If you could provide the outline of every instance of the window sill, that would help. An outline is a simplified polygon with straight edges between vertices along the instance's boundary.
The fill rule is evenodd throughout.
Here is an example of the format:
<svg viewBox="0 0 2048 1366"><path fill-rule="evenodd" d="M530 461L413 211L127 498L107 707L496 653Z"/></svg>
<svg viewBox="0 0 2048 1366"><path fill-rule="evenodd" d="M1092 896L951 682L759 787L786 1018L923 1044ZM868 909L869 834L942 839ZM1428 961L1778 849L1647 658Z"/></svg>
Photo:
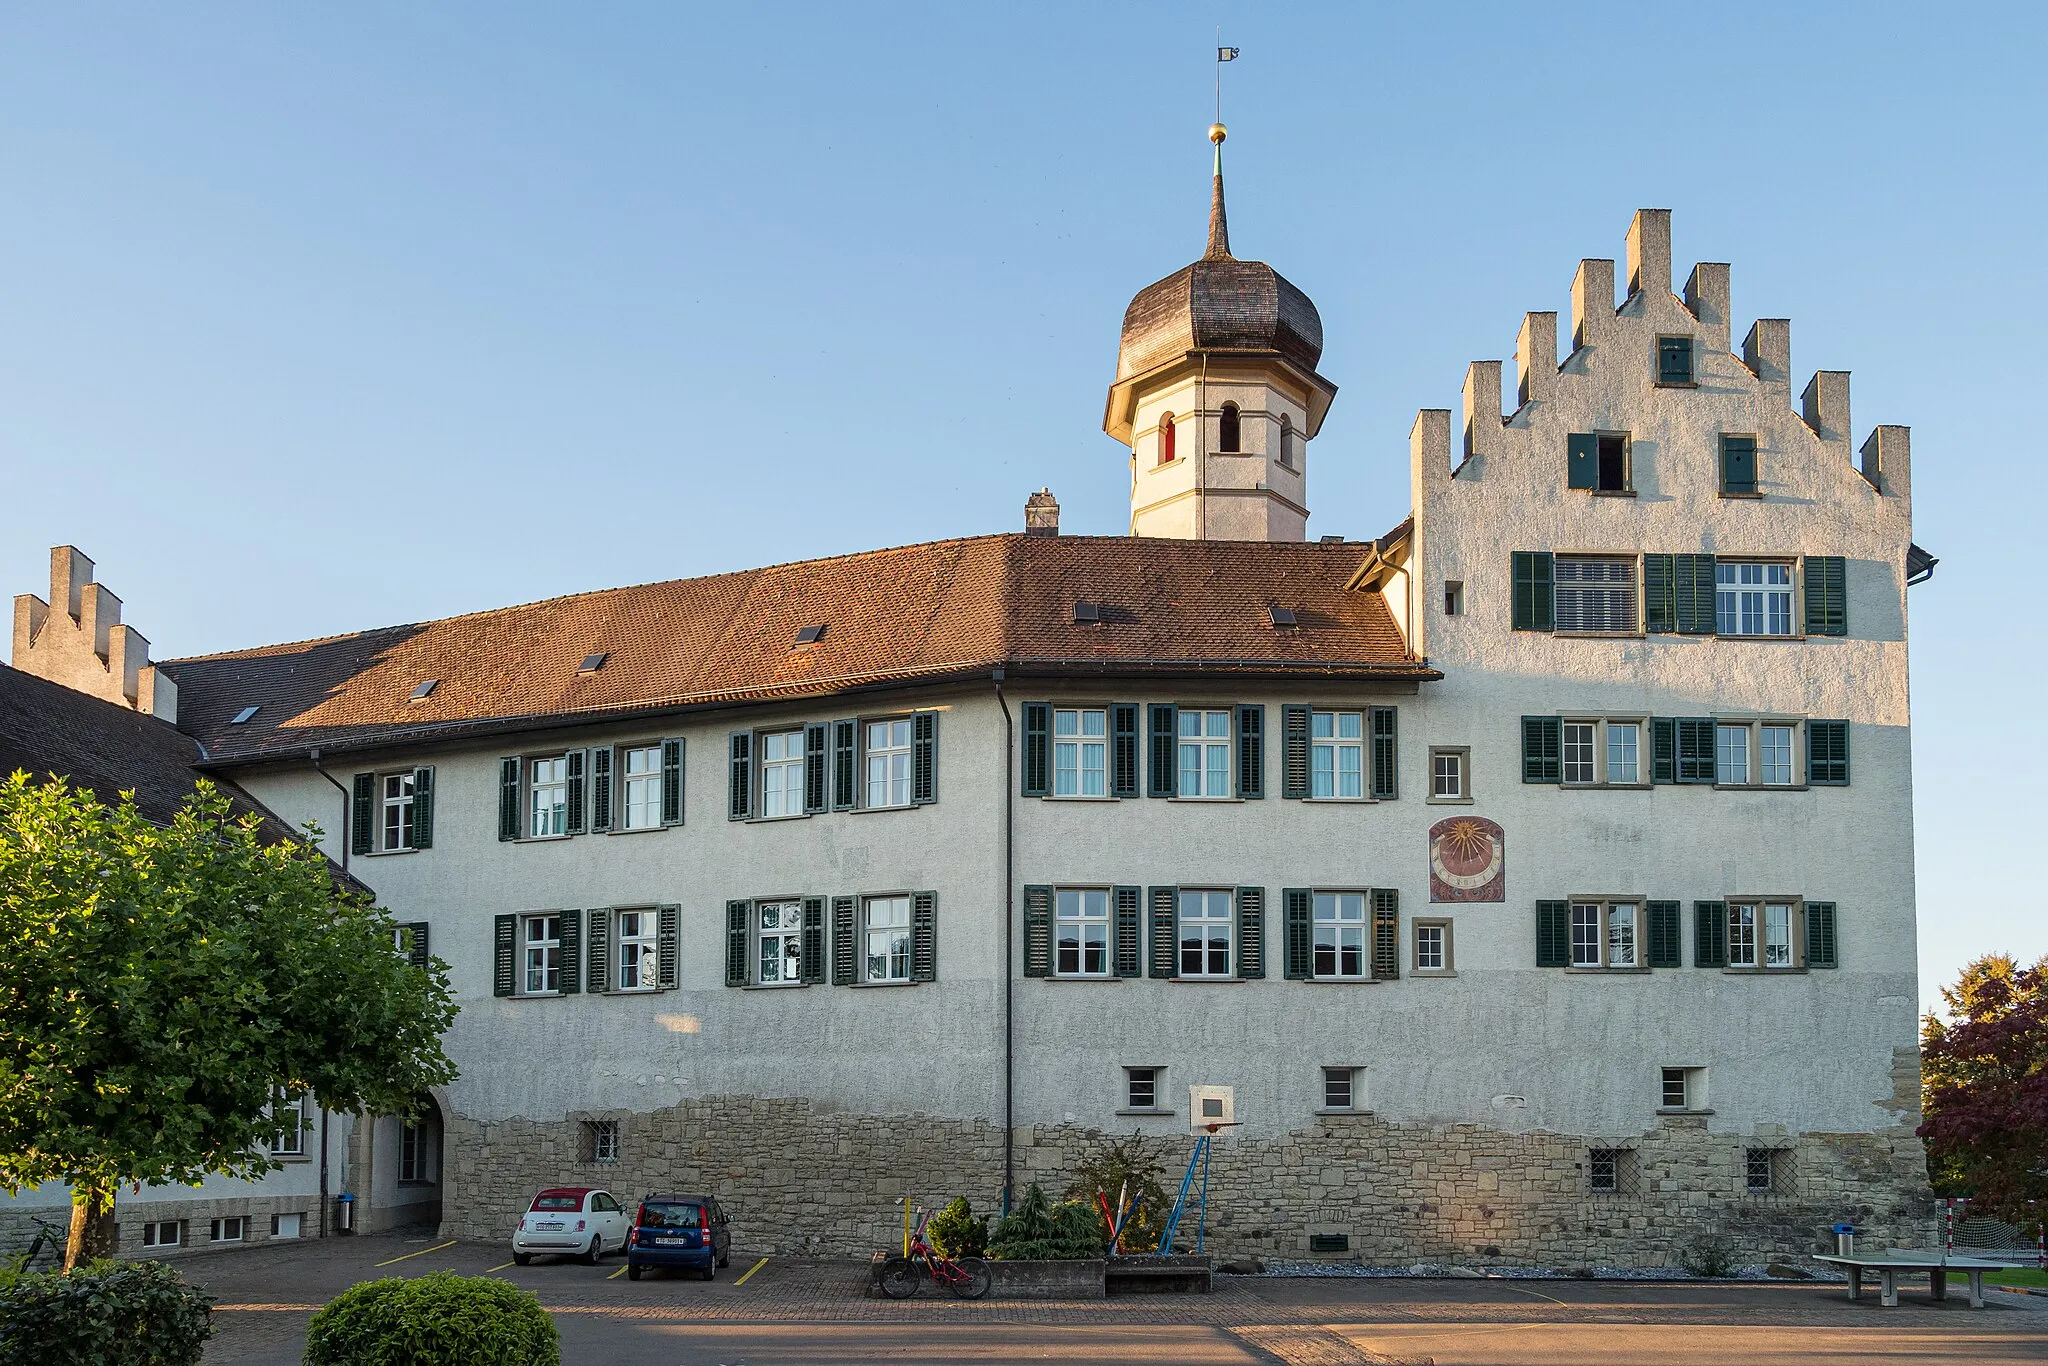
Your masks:
<svg viewBox="0 0 2048 1366"><path fill-rule="evenodd" d="M1424 799L1426 804L1441 805L1473 805L1476 799L1470 796L1456 797L1447 797L1431 796Z"/></svg>
<svg viewBox="0 0 2048 1366"><path fill-rule="evenodd" d="M1296 799L1306 804L1346 805L1357 805L1374 804L1383 799L1366 796L1354 797L1307 797ZM1231 800L1229 799L1185 799L1189 800Z"/></svg>
<svg viewBox="0 0 2048 1366"><path fill-rule="evenodd" d="M1106 974L1102 975L1060 974L1055 973L1039 980L1067 983L1116 983L1126 979L1113 975Z"/></svg>
<svg viewBox="0 0 2048 1366"><path fill-rule="evenodd" d="M1769 792L1794 792L1806 790L1807 784L1754 784L1750 783L1732 784L1717 783L1710 785L1718 791L1771 793Z"/></svg>
<svg viewBox="0 0 2048 1366"><path fill-rule="evenodd" d="M1634 489L1594 489L1586 491L1594 497L1623 498L1634 498L1638 495Z"/></svg>
<svg viewBox="0 0 2048 1366"><path fill-rule="evenodd" d="M408 848L372 850L366 857L377 858L417 853L422 851L414 848Z"/></svg>
<svg viewBox="0 0 2048 1366"><path fill-rule="evenodd" d="M638 986L636 987L609 987L590 994L599 995L617 996L648 995L658 994L662 989L657 986Z"/></svg>
<svg viewBox="0 0 2048 1366"><path fill-rule="evenodd" d="M1754 643L1787 642L1803 642L1807 637L1801 633L1783 634L1751 634L1715 632L1713 636L1717 640Z"/></svg>
<svg viewBox="0 0 2048 1366"><path fill-rule="evenodd" d="M1336 1117L1371 1118L1374 1112L1369 1109L1363 1109L1347 1107L1339 1108L1321 1107L1311 1111L1314 1115L1325 1118Z"/></svg>
<svg viewBox="0 0 2048 1366"><path fill-rule="evenodd" d="M884 805L878 806L864 805L841 809L839 814L889 814L915 810L934 803L905 803L898 805Z"/></svg>
<svg viewBox="0 0 2048 1366"><path fill-rule="evenodd" d="M913 979L875 981L861 980L846 985L856 989L890 989L914 987L923 984Z"/></svg>
<svg viewBox="0 0 2048 1366"><path fill-rule="evenodd" d="M286 1165L305 1164L313 1161L312 1156L303 1153L295 1154L289 1154L271 1153L272 1160Z"/></svg>
<svg viewBox="0 0 2048 1366"><path fill-rule="evenodd" d="M767 991L772 992L802 989L819 984L807 982L781 982L777 983L749 983L742 985L739 989L746 991Z"/></svg>
<svg viewBox="0 0 2048 1366"><path fill-rule="evenodd" d="M1454 978L1459 975L1455 969L1411 969L1410 974L1411 978L1426 979Z"/></svg>
<svg viewBox="0 0 2048 1366"><path fill-rule="evenodd" d="M1149 468L1153 471L1167 470L1181 466L1187 463L1188 457L1177 456L1173 459L1158 463Z"/></svg>
<svg viewBox="0 0 2048 1366"><path fill-rule="evenodd" d="M1571 791L1589 790L1594 791L1617 791L1646 790L1654 785L1650 783L1638 782L1634 783L1556 783L1560 790Z"/></svg>
<svg viewBox="0 0 2048 1366"><path fill-rule="evenodd" d="M575 837L573 833L565 833L537 836L522 836L510 842L518 844L536 844L567 841Z"/></svg>
<svg viewBox="0 0 2048 1366"><path fill-rule="evenodd" d="M1360 977L1312 977L1289 979L1310 985L1350 986L1379 984L1390 979L1362 976Z"/></svg>
<svg viewBox="0 0 2048 1366"><path fill-rule="evenodd" d="M1123 799L1109 795L1093 796L1082 794L1057 794L1047 793L1040 800L1051 802L1076 803L1098 803L1115 802Z"/></svg>
<svg viewBox="0 0 2048 1366"><path fill-rule="evenodd" d="M630 827L617 827L601 832L595 832L610 836L647 834L660 832L677 827L668 825L658 825L654 826Z"/></svg>
<svg viewBox="0 0 2048 1366"><path fill-rule="evenodd" d="M1155 1108L1127 1108L1117 1108L1113 1113L1120 1116L1161 1117L1173 1117L1177 1112L1171 1109Z"/></svg>
<svg viewBox="0 0 2048 1366"><path fill-rule="evenodd" d="M1167 800L1177 803L1186 804L1234 804L1241 803L1247 799L1240 797L1187 797L1177 795Z"/></svg>
<svg viewBox="0 0 2048 1366"><path fill-rule="evenodd" d="M1751 500L1762 500L1765 496L1761 491L1755 490L1744 491L1723 489L1717 492L1717 497L1724 499Z"/></svg>
<svg viewBox="0 0 2048 1366"><path fill-rule="evenodd" d="M793 821L807 820L820 813L804 812L770 817L762 816L744 818L738 823L752 825L779 823Z"/></svg>
<svg viewBox="0 0 2048 1366"><path fill-rule="evenodd" d="M556 999L562 997L565 993L558 991L544 991L540 992L515 992L509 999L517 1000Z"/></svg>
<svg viewBox="0 0 2048 1366"><path fill-rule="evenodd" d="M1169 978L1161 979L1173 984L1202 985L1241 984L1251 979L1233 976L1229 977L1213 976L1186 976L1176 975Z"/></svg>
<svg viewBox="0 0 2048 1366"><path fill-rule="evenodd" d="M400 1189L432 1188L438 1185L438 1181L433 1179L401 1179L396 1184Z"/></svg>
<svg viewBox="0 0 2048 1366"><path fill-rule="evenodd" d="M1571 639L1591 639L1632 640L1644 638L1644 631L1568 631L1555 629L1550 633L1554 638Z"/></svg>
<svg viewBox="0 0 2048 1366"><path fill-rule="evenodd" d="M1653 388L1688 390L1700 388L1698 380L1680 380L1658 379L1653 381Z"/></svg>
<svg viewBox="0 0 2048 1366"><path fill-rule="evenodd" d="M1660 1107L1654 1111L1659 1116L1673 1117L1694 1116L1712 1116L1715 1112L1712 1108L1704 1107Z"/></svg>
<svg viewBox="0 0 2048 1366"><path fill-rule="evenodd" d="M1724 975L1763 977L1796 976L1808 974L1809 969L1803 966L1762 968L1758 967L1724 967L1719 970Z"/></svg>
<svg viewBox="0 0 2048 1366"><path fill-rule="evenodd" d="M1654 971L1650 967L1646 966L1615 967L1603 966L1596 967L1586 966L1569 966L1565 970L1568 974L1583 975L1646 975Z"/></svg>

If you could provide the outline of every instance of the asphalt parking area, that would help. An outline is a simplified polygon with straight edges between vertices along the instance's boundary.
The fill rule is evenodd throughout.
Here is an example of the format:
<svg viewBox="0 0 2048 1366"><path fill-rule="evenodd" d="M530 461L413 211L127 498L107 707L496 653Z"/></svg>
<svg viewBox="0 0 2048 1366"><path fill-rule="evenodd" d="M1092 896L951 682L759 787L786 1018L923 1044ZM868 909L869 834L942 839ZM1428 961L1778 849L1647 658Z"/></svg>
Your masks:
<svg viewBox="0 0 2048 1366"><path fill-rule="evenodd" d="M386 1234L252 1248L182 1259L184 1274L218 1297L216 1338L205 1355L208 1366L290 1366L300 1359L306 1322L317 1307L359 1280L441 1271L494 1275L534 1292L556 1317L568 1366L806 1366L869 1361L1020 1363L1174 1362L1198 1366L1341 1366L1432 1361L1438 1366L1636 1366L1808 1366L1812 1363L1882 1362L1885 1366L2048 1361L2048 1299L1993 1293L1991 1307L1971 1312L1961 1294L1934 1304L1923 1287L1906 1287L1900 1309L1882 1310L1872 1293L1852 1304L1841 1285L1220 1277L1216 1294L1084 1301L960 1300L928 1292L902 1303L864 1297L865 1264L847 1260L765 1259L738 1248L714 1282L669 1272L629 1282L616 1255L593 1267L548 1257L517 1268L503 1243L451 1242L418 1234Z"/></svg>

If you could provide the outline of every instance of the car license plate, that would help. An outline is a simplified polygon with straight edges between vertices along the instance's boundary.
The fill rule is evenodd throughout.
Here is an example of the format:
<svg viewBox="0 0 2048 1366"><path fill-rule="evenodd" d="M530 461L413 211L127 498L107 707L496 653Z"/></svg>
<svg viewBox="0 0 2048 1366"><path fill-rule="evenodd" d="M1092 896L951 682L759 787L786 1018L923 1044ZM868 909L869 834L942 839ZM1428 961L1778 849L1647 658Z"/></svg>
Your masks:
<svg viewBox="0 0 2048 1366"><path fill-rule="evenodd" d="M535 1225L537 1230L544 1231L560 1231L566 1226L561 1222L541 1222Z"/></svg>
<svg viewBox="0 0 2048 1366"><path fill-rule="evenodd" d="M659 1246L681 1246L685 1244L686 1239L678 1237L661 1237L654 1240L655 1244Z"/></svg>

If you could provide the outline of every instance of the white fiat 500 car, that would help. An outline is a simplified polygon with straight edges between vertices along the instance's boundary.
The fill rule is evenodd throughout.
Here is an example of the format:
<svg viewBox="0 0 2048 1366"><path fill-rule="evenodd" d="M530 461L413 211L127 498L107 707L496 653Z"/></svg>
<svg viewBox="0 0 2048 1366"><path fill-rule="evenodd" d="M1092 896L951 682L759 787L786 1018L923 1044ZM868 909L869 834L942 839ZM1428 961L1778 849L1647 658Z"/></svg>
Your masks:
<svg viewBox="0 0 2048 1366"><path fill-rule="evenodd" d="M594 1265L605 1254L625 1248L630 1230L630 1216L609 1192L598 1188L558 1187L540 1190L522 1217L511 1241L514 1263L527 1266L535 1255L573 1255L587 1265Z"/></svg>

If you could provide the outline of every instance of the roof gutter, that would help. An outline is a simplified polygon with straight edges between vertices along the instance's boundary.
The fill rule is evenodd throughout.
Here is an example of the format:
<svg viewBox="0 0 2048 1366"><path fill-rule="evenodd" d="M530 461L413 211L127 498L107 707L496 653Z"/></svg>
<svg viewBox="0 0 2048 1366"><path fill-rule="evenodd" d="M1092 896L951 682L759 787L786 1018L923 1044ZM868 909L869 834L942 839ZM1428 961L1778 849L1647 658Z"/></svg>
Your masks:
<svg viewBox="0 0 2048 1366"><path fill-rule="evenodd" d="M1004 751L1003 880L999 902L1004 925L1003 1040L1004 1098L1004 1173L1002 1211L1006 1217L1011 1210L1014 1185L1014 1052L1015 1030L1014 993L1014 805L1016 789L1014 778L1015 745L1013 719L1004 694L1005 669L995 668L992 678L996 697L1005 719Z"/></svg>
<svg viewBox="0 0 2048 1366"><path fill-rule="evenodd" d="M348 789L342 786L322 765L322 751L318 746L310 750L308 757L314 769L342 794L341 849L341 870L345 877L349 875L349 859L352 841L349 825L352 813L352 796ZM323 1221L325 1216L323 1205Z"/></svg>

